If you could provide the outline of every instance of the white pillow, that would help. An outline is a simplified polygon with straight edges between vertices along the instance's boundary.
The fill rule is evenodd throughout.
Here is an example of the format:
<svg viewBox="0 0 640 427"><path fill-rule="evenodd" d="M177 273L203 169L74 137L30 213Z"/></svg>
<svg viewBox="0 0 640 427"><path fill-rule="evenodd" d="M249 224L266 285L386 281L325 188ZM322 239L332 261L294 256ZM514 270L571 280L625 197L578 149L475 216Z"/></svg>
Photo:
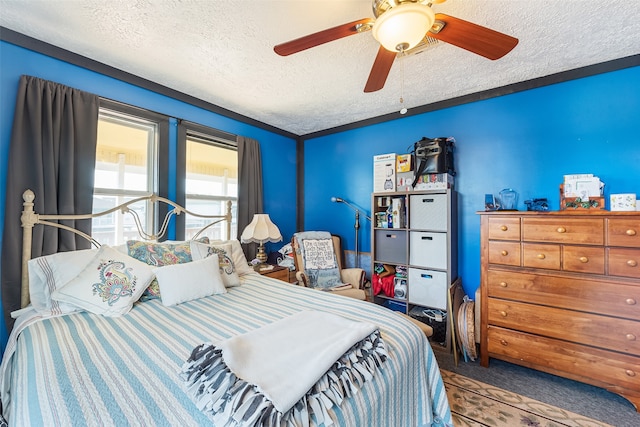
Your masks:
<svg viewBox="0 0 640 427"><path fill-rule="evenodd" d="M232 240L214 240L210 241L209 245L218 245L228 243L230 243L232 248L231 255L236 271L240 277L248 273L254 273L253 268L249 265L241 246L240 241L234 239Z"/></svg>
<svg viewBox="0 0 640 427"><path fill-rule="evenodd" d="M226 289L222 280L219 269L217 257L208 257L203 259L187 263L170 265L159 267L153 269L160 287L160 297L163 305L170 306L215 294L226 293Z"/></svg>
<svg viewBox="0 0 640 427"><path fill-rule="evenodd" d="M61 252L28 260L29 284L29 291L31 304L38 313L44 316L55 316L74 312L80 310L76 306L51 299L51 294L78 275L94 257L99 249L87 249L74 251Z"/></svg>
<svg viewBox="0 0 640 427"><path fill-rule="evenodd" d="M141 295L154 277L152 270L148 265L105 245L103 245L88 265L73 279L51 294L53 299L66 302L91 312L108 316L120 316L126 314Z"/></svg>
<svg viewBox="0 0 640 427"><path fill-rule="evenodd" d="M214 256L218 258L220 275L224 284L227 288L241 285L240 279L236 271L235 264L232 259L232 248L231 243L228 242L223 244L212 244L206 245L201 243L193 242L191 244L191 254L193 260L199 260L207 257Z"/></svg>

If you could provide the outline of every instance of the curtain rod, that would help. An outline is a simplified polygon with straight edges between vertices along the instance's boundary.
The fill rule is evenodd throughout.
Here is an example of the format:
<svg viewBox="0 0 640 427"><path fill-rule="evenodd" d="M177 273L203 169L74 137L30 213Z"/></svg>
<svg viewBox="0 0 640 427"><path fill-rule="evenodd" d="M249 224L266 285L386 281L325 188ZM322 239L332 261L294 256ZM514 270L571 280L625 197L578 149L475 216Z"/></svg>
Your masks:
<svg viewBox="0 0 640 427"><path fill-rule="evenodd" d="M98 99L106 104L112 104L122 107L124 109L141 111L164 117L168 119L173 118L177 120L178 124L184 124L192 128L195 128L196 132L202 133L202 134L214 136L232 141L237 141L238 135L227 132L214 128L173 116L153 110L133 105L119 101L100 96ZM107 109L109 105L104 105Z"/></svg>

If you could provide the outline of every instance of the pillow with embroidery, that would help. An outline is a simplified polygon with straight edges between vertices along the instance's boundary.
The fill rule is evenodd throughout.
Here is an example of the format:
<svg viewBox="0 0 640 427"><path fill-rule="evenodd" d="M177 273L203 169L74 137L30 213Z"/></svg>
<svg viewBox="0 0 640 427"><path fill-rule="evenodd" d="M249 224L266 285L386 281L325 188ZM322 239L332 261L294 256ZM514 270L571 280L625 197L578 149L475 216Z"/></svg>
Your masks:
<svg viewBox="0 0 640 427"><path fill-rule="evenodd" d="M255 273L253 267L249 265L246 258L239 240L235 239L229 240L212 240L209 244L216 246L227 244L231 244L231 249L230 256L234 264L234 267L238 275L241 277L246 274L251 274Z"/></svg>
<svg viewBox="0 0 640 427"><path fill-rule="evenodd" d="M190 241L175 243L158 243L152 242L131 240L127 242L127 251L128 255L153 267L160 267L164 266L191 262L192 260ZM151 299L160 298L160 289L157 280L154 278L148 288L144 292L142 296L144 300Z"/></svg>
<svg viewBox="0 0 640 427"><path fill-rule="evenodd" d="M204 259L210 256L217 256L219 265L220 274L226 288L240 286L241 284L239 276L237 272L235 264L232 258L232 247L231 243L206 245L198 243L192 243L192 256L194 260Z"/></svg>
<svg viewBox="0 0 640 427"><path fill-rule="evenodd" d="M88 311L106 316L121 316L129 312L154 277L152 269L147 265L104 244L85 268L73 279L52 293L53 299L71 304Z"/></svg>
<svg viewBox="0 0 640 427"><path fill-rule="evenodd" d="M342 286L341 278L335 254L332 240L330 234L325 232L306 232L298 234L299 248L303 261L303 269L309 280L309 287L325 289L329 289Z"/></svg>

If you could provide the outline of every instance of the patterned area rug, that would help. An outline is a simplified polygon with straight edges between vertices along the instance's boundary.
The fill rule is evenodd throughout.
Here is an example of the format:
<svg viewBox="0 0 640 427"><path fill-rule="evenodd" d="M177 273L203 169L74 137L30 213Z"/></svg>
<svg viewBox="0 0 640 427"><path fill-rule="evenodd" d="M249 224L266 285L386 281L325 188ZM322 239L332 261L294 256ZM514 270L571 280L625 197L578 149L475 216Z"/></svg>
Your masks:
<svg viewBox="0 0 640 427"><path fill-rule="evenodd" d="M613 427L609 425L524 396L483 383L442 369L441 374L444 381L455 427L478 426L507 427L525 426L530 427Z"/></svg>

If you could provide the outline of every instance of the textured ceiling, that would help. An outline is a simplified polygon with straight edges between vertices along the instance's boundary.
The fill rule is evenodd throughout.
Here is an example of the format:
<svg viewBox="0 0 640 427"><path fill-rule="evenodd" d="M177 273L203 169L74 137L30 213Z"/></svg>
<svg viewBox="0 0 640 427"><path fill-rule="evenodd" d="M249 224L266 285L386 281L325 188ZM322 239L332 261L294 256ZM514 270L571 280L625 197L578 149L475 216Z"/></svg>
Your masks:
<svg viewBox="0 0 640 427"><path fill-rule="evenodd" d="M379 46L370 32L351 36L287 57L280 57L273 52L274 45L314 32L362 18L373 17L370 0L223 0L66 0L60 1L0 0L0 25L10 29L133 74L295 134L303 135L362 120L399 111L401 90L404 95L404 105L410 108L640 53L640 10L637 0L536 0L450 0L433 6L435 13L445 13L516 37L520 41L514 50L502 59L491 61L445 43L395 62L384 89L373 93L364 93L363 89Z"/></svg>

